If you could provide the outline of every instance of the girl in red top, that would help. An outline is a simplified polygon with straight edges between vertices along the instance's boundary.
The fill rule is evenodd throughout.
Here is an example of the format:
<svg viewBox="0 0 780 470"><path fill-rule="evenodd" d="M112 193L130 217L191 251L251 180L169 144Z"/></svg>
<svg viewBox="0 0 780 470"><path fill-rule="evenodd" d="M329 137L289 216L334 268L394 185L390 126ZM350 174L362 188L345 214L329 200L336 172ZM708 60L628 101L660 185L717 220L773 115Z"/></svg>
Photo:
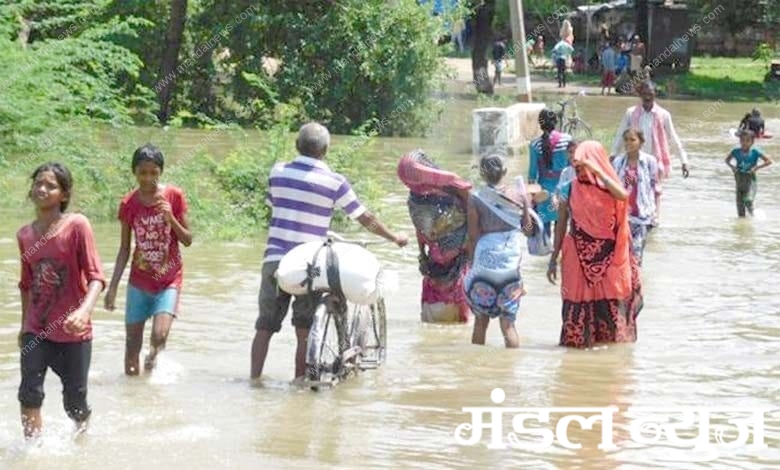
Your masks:
<svg viewBox="0 0 780 470"><path fill-rule="evenodd" d="M192 237L186 218L187 204L183 191L175 186L159 184L159 180L164 167L164 158L161 151L150 143L136 149L132 161L132 170L138 183L138 188L125 195L120 204L118 217L121 222L121 242L110 286L105 298L105 308L113 311L118 286L130 255L131 231L135 236L135 248L132 258L130 277L127 290L125 371L126 375L139 375L139 357L142 346L145 320L154 317L150 343L150 351L145 360L144 367L148 372L154 367L157 354L163 349L174 318L177 312L183 274L179 242L186 246L191 245Z"/></svg>
<svg viewBox="0 0 780 470"><path fill-rule="evenodd" d="M79 431L85 430L91 410L87 403L87 381L90 364L92 335L91 314L105 282L90 223L83 215L65 213L71 196L72 178L69 170L59 163L47 163L34 170L29 197L36 204L36 220L18 230L17 236L21 257L21 282L22 324L18 339L21 355L21 383L18 395L21 406L22 424L25 437L30 438L40 434L42 420L40 411L44 397L44 380L47 369L51 368L60 378L63 385L63 402L66 413L76 424Z"/></svg>

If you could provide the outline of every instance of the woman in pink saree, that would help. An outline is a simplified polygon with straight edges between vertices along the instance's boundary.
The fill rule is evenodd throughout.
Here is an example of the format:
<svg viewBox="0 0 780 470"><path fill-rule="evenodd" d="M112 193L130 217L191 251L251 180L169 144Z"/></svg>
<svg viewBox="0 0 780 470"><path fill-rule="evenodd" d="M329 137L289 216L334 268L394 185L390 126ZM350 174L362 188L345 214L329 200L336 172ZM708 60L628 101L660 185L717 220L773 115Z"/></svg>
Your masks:
<svg viewBox="0 0 780 470"><path fill-rule="evenodd" d="M462 286L467 267L467 216L467 206L472 184L450 172L440 170L419 148L403 156L398 166L398 177L410 190L408 201L409 213L415 227L420 251L419 266L422 277L421 321L431 323L468 323L470 312Z"/></svg>

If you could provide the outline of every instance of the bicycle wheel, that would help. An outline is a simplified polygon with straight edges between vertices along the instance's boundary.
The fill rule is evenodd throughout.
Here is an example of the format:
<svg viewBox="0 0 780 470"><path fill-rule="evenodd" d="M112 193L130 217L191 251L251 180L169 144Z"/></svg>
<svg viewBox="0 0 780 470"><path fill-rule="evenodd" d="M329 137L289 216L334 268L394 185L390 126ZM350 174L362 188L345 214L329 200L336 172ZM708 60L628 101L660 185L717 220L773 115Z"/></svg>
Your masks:
<svg viewBox="0 0 780 470"><path fill-rule="evenodd" d="M586 140L592 138L592 131L589 125L584 121L580 119L568 121L565 132L572 136L572 138L579 141Z"/></svg>
<svg viewBox="0 0 780 470"><path fill-rule="evenodd" d="M384 298L380 297L377 302L377 303L372 306L371 313L374 334L377 344L377 362L381 365L386 359L387 336L386 315L386 308Z"/></svg>
<svg viewBox="0 0 780 470"><path fill-rule="evenodd" d="M352 328L350 333L351 345L359 347L361 351L361 356L360 360L363 364L363 368L369 368L380 365L384 362L385 357L386 339L386 321L384 300L380 297L376 303L369 306L359 306L355 308L353 319Z"/></svg>
<svg viewBox="0 0 780 470"><path fill-rule="evenodd" d="M349 337L350 339L349 345L353 347L356 346L364 350L369 347L368 334L370 326L367 319L368 311L368 307L364 306L356 305L353 310L352 321Z"/></svg>
<svg viewBox="0 0 780 470"><path fill-rule="evenodd" d="M315 310L313 325L309 333L307 349L307 379L314 381L321 381L336 378L340 375L342 368L341 360L345 349L346 333L346 323L344 315L331 312L325 300Z"/></svg>

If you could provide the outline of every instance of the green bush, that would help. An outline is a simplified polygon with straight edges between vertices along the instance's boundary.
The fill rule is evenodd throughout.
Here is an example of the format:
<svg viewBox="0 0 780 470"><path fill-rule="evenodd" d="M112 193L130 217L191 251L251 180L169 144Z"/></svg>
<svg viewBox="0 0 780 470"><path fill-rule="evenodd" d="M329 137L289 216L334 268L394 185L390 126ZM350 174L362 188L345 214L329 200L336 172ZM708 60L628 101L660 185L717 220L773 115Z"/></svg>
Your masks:
<svg viewBox="0 0 780 470"><path fill-rule="evenodd" d="M303 8L285 6L276 11L269 6L269 29L279 28L285 32L284 44L278 51L282 66L275 77L280 99L286 103L297 97L303 105L303 114L325 123L334 133L348 133L367 126L380 135L402 135L419 134L429 127L433 110L430 96L437 87L442 71L442 63L436 41L442 31L442 24L414 0L398 0L393 7L383 0L346 0L337 7L330 7L312 17L306 16L313 13Z"/></svg>

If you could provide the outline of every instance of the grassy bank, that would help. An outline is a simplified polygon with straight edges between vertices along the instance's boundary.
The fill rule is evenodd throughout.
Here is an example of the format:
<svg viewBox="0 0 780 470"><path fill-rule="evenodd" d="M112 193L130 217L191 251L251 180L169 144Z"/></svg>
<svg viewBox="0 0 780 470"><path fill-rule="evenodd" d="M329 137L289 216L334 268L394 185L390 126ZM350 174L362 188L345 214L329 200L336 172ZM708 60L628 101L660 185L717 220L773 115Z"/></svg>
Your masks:
<svg viewBox="0 0 780 470"><path fill-rule="evenodd" d="M268 174L274 162L291 160L296 154L294 147L295 135L288 132L283 124L268 131L244 130L234 126L223 126L196 131L180 129L167 131L157 128L134 128L110 129L85 120L77 123L56 139L56 129L42 138L52 143L44 151L34 148L9 156L0 167L0 190L5 194L0 200L0 212L14 220L27 220L33 215L33 208L26 196L32 171L46 161L60 161L69 167L75 179L74 192L69 210L82 212L94 221L115 220L120 197L135 187L135 179L130 170L132 153L136 147L146 142L152 142L163 150L167 160L161 180L182 187L187 195L191 225L201 240L212 239L228 240L251 237L266 228L270 213L264 201ZM363 201L375 210L381 210L376 180L368 166L370 161L366 156L371 150L374 140L364 137L336 139L326 162L334 169L346 175ZM346 222L338 210L334 228L340 229Z"/></svg>
<svg viewBox="0 0 780 470"><path fill-rule="evenodd" d="M752 102L761 101L769 99L777 100L780 87L777 83L768 84L763 81L767 70L763 63L746 58L723 58L695 57L692 61L690 73L676 77L664 77L658 81L668 89L670 84L675 88L677 93L703 99Z"/></svg>
<svg viewBox="0 0 780 470"><path fill-rule="evenodd" d="M659 76L654 79L659 86L659 92L664 95L670 94L676 98L691 98L716 101L755 102L780 99L780 82L765 83L764 78L767 72L766 64L749 58L693 57L690 72L686 74ZM595 73L577 74L568 73L569 84L573 86L579 85L600 86L600 74ZM555 80L555 70L534 70L531 75L548 80Z"/></svg>

